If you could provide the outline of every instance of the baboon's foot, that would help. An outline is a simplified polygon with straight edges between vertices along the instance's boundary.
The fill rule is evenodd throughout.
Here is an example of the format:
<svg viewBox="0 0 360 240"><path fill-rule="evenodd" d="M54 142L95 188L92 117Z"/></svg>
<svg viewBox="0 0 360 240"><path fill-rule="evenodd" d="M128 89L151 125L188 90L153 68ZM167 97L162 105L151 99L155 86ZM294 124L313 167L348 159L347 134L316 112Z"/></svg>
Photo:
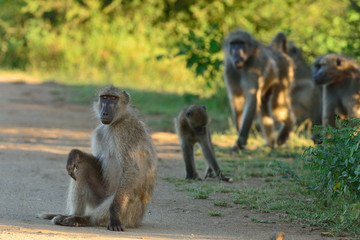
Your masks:
<svg viewBox="0 0 360 240"><path fill-rule="evenodd" d="M207 170L205 177L205 179L210 178L215 178L216 176L213 170L211 170L213 169L209 167Z"/></svg>
<svg viewBox="0 0 360 240"><path fill-rule="evenodd" d="M114 224L116 225L109 224L107 228L108 230L113 231L125 231L125 229L123 225L121 224Z"/></svg>
<svg viewBox="0 0 360 240"><path fill-rule="evenodd" d="M188 174L187 172L185 179L190 180L200 180L201 181L202 180L197 173Z"/></svg>
<svg viewBox="0 0 360 240"><path fill-rule="evenodd" d="M287 131L281 131L278 136L277 141L277 145L280 146L284 144L289 137L289 132Z"/></svg>
<svg viewBox="0 0 360 240"><path fill-rule="evenodd" d="M233 179L231 178L226 177L226 176L221 173L220 173L218 177L219 179L219 180L231 183L233 182Z"/></svg>
<svg viewBox="0 0 360 240"><path fill-rule="evenodd" d="M52 222L57 225L75 227L81 227L90 226L90 217L88 216L72 216L62 215L58 215L52 219Z"/></svg>
<svg viewBox="0 0 360 240"><path fill-rule="evenodd" d="M244 147L246 146L242 144L238 144L237 141L230 150L235 153L239 153L241 151L247 149Z"/></svg>
<svg viewBox="0 0 360 240"><path fill-rule="evenodd" d="M227 182L233 182L233 179L231 178L229 178L222 174L220 170L218 174L214 174L216 173L211 169L213 168L208 168L206 175L205 174L205 179L210 178L216 178L216 176L219 180Z"/></svg>

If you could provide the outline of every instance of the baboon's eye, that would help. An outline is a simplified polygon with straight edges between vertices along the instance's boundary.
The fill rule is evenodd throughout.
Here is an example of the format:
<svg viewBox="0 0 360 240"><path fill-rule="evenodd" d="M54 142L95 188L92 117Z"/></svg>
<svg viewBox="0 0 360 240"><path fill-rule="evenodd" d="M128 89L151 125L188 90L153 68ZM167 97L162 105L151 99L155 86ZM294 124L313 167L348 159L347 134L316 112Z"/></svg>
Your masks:
<svg viewBox="0 0 360 240"><path fill-rule="evenodd" d="M111 96L111 100L116 100L118 98L115 96Z"/></svg>
<svg viewBox="0 0 360 240"><path fill-rule="evenodd" d="M107 99L108 96L104 95L102 95L101 98L103 99Z"/></svg>

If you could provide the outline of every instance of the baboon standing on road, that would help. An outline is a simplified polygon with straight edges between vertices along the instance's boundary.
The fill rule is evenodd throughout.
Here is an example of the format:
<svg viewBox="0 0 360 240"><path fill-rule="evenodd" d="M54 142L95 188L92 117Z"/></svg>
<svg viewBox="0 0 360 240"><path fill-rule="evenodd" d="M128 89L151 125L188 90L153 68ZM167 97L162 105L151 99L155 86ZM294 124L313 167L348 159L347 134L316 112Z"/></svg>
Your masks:
<svg viewBox="0 0 360 240"><path fill-rule="evenodd" d="M99 91L97 100L94 104L94 110L101 122L94 131L92 137L92 155L73 148L69 154L66 168L71 179L67 204L68 215L43 214L39 217L47 219L52 219L53 223L66 226L74 226L107 225L108 229L114 231L123 231L124 227L137 227L143 218L146 206L150 200L155 185L157 157L152 141L143 124L134 113L129 103L131 97L125 92L111 86Z"/></svg>
<svg viewBox="0 0 360 240"><path fill-rule="evenodd" d="M175 125L175 129L179 137L182 152L185 163L186 179L200 179L197 173L195 165L194 154L194 147L195 143L199 142L204 156L208 164L207 172L205 178L210 177L217 177L221 180L229 182L232 182L232 179L226 177L222 174L219 166L216 160L216 158L211 141L211 137L210 130L208 122L208 118L205 106L195 105L191 105L183 108L178 115L174 120Z"/></svg>
<svg viewBox="0 0 360 240"><path fill-rule="evenodd" d="M289 97L289 93L293 78L293 70L291 61L283 54L268 46L264 46L254 39L248 32L241 30L235 30L228 35L223 44L225 55L225 61L224 78L228 93L235 123L238 133L238 138L233 149L241 149L245 147L252 122L258 109L260 110L260 119L262 130L266 140L266 145L274 147L274 138L273 134L274 122L273 117L283 124L277 136L277 145L281 145L285 143L292 129L295 118L291 108L291 102Z"/></svg>
<svg viewBox="0 0 360 240"><path fill-rule="evenodd" d="M356 61L344 55L338 54L329 54L324 56L319 56L315 61L313 65L313 77L316 84L323 86L323 102L322 123L324 127L330 126L335 127L335 119L337 114L346 118L360 118L360 74L359 67Z"/></svg>

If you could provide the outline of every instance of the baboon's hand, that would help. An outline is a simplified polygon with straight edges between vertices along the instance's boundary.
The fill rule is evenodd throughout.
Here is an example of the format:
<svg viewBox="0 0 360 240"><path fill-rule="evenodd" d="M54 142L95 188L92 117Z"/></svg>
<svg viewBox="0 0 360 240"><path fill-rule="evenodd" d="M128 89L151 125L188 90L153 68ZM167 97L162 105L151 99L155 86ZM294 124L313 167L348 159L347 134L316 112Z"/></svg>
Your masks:
<svg viewBox="0 0 360 240"><path fill-rule="evenodd" d="M219 180L231 183L233 182L233 179L228 177L227 177L220 172L218 175Z"/></svg>
<svg viewBox="0 0 360 240"><path fill-rule="evenodd" d="M69 175L75 180L76 180L75 172L76 171L74 170L78 168L78 164L79 154L78 150L74 149L69 153L68 158L68 159L66 167L67 170Z"/></svg>
<svg viewBox="0 0 360 240"><path fill-rule="evenodd" d="M233 179L231 178L225 177L223 174L220 178L220 180L231 183L233 182Z"/></svg>

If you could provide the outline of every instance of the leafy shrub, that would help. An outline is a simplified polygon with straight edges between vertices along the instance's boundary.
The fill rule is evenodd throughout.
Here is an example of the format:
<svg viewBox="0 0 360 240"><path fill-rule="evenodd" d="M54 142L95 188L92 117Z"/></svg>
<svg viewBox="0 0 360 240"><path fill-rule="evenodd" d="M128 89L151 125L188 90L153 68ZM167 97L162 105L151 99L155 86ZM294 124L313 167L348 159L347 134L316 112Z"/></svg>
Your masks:
<svg viewBox="0 0 360 240"><path fill-rule="evenodd" d="M360 124L360 119L352 119L341 122L341 128L335 128L329 127L324 131L323 144L316 145L305 150L301 157L304 162L305 168L309 170L309 174L306 179L307 184L311 187L311 189L323 196L328 196L334 198L340 196L351 203L360 201L360 150L359 152L360 136L358 127ZM320 128L317 129L319 132Z"/></svg>

